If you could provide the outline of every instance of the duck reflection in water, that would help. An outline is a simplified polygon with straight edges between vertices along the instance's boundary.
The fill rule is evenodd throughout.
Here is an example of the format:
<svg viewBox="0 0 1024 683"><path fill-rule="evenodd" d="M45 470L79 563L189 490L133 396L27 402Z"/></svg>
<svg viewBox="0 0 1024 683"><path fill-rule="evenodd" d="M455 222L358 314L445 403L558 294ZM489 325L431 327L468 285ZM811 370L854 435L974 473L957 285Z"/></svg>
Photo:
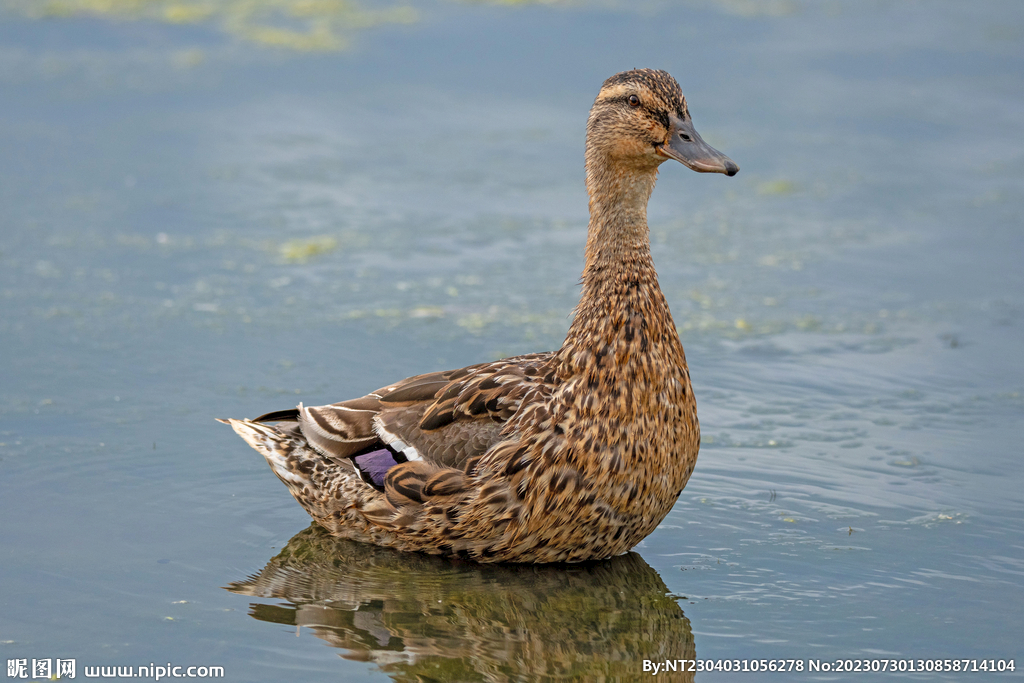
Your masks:
<svg viewBox="0 0 1024 683"><path fill-rule="evenodd" d="M285 599L287 605L251 604L251 615L259 620L305 627L353 661L371 661L395 681L632 681L643 677L643 659L659 662L696 658L690 623L656 571L634 552L603 561L568 565L480 565L397 551L336 538L315 524L298 534L257 575L229 585L227 590L251 597ZM693 681L693 673L659 673L658 680Z"/></svg>

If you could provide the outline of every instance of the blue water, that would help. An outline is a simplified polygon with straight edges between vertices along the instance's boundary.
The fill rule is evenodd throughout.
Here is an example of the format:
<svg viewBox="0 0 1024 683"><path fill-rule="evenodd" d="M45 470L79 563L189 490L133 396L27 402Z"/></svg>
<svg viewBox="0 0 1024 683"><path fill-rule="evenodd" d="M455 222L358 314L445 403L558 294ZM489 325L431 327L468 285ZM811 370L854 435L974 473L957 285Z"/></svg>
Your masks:
<svg viewBox="0 0 1024 683"><path fill-rule="evenodd" d="M1020 467L1024 404L1024 8L1017 3L747 1L517 5L457 2L355 7L230 2L34 3L0 3L0 550L0 648L10 659L75 658L78 666L159 664L224 666L226 680L610 680L643 679L642 659L1015 659L1015 678L1023 677L1024 477ZM697 470L670 516L631 556L583 568L480 568L367 548L323 538L258 455L213 419L341 400L412 374L559 346L577 298L587 217L582 167L584 119L603 78L636 65L668 69L681 82L698 130L743 169L731 179L664 165L649 211L655 262L687 350L704 438ZM696 680L784 680L780 673L697 673ZM799 680L865 680L874 674L804 672ZM964 673L901 674L919 680L962 680Z"/></svg>

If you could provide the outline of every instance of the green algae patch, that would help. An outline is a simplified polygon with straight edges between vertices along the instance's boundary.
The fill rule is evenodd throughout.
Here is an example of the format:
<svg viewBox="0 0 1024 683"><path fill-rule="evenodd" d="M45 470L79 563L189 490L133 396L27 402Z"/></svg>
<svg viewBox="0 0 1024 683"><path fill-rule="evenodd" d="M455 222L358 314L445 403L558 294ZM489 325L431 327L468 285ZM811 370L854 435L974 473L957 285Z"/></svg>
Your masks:
<svg viewBox="0 0 1024 683"><path fill-rule="evenodd" d="M418 14L411 6L403 5L378 9L368 9L352 0L42 0L0 0L0 5L30 18L68 18L88 16L121 20L144 20L175 24L197 24L207 22L218 24L227 34L245 41L269 47L308 52L341 50L347 47L351 34L364 29L387 24L409 24L418 21Z"/></svg>
<svg viewBox="0 0 1024 683"><path fill-rule="evenodd" d="M766 196L782 196L794 194L797 190L796 184L791 181L782 179L759 183L757 187L758 194Z"/></svg>
<svg viewBox="0 0 1024 683"><path fill-rule="evenodd" d="M330 236L323 235L307 238L290 240L279 246L278 252L282 259L290 263L304 263L314 258L335 250L338 246L338 240Z"/></svg>

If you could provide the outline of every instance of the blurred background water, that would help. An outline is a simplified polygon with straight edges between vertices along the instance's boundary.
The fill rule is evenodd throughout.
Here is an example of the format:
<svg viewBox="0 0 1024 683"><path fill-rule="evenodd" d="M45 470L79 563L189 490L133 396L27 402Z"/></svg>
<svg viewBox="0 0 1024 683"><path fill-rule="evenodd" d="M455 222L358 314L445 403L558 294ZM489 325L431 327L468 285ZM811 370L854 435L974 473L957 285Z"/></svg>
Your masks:
<svg viewBox="0 0 1024 683"><path fill-rule="evenodd" d="M76 658L79 665L223 665L227 680L629 680L642 677L642 659L1016 658L1021 673L1024 489L1021 440L1024 412L1024 5L1010 1L711 0L632 2L373 2L347 0L1 0L0 16L0 648L9 658ZM336 542L319 533L258 456L214 419L349 398L411 374L559 346L576 300L587 218L582 161L585 116L604 77L641 65L666 69L679 79L701 134L742 166L734 180L665 166L649 210L654 257L688 353L704 438L696 473L669 518L629 556L577 568L478 568ZM807 680L863 680L859 674L804 675ZM906 677L958 681L960 673ZM742 680L778 680L779 674L747 674Z"/></svg>

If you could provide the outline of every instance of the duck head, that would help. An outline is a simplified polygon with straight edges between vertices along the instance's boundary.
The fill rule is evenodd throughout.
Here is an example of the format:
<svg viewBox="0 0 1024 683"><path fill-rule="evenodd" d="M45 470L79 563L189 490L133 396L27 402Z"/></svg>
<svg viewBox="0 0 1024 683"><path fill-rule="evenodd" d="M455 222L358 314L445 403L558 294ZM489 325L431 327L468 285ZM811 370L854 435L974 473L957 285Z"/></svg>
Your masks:
<svg viewBox="0 0 1024 683"><path fill-rule="evenodd" d="M675 159L695 171L705 173L722 173L733 177L739 170L738 164L706 143L695 130L684 97L676 80L664 70L638 69L617 74L605 81L591 110L587 128L587 156L589 161L620 166L633 167L637 170L653 170L667 159Z"/></svg>

